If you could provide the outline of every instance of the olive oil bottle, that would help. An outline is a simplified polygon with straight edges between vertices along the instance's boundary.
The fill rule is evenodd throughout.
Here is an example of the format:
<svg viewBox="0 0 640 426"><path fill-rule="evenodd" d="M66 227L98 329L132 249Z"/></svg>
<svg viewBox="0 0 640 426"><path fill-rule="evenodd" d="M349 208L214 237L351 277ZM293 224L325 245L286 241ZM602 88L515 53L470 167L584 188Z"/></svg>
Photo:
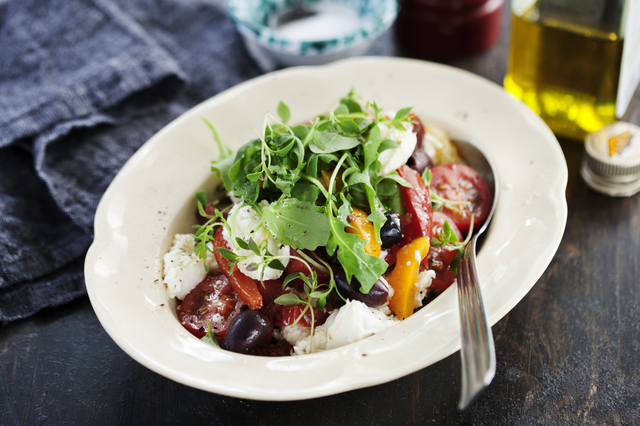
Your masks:
<svg viewBox="0 0 640 426"><path fill-rule="evenodd" d="M507 74L504 81L504 88L523 101L545 120L556 135L583 140L586 134L599 129L609 122L615 122L624 45L624 0L512 0L512 35ZM640 19L638 15L633 21Z"/></svg>

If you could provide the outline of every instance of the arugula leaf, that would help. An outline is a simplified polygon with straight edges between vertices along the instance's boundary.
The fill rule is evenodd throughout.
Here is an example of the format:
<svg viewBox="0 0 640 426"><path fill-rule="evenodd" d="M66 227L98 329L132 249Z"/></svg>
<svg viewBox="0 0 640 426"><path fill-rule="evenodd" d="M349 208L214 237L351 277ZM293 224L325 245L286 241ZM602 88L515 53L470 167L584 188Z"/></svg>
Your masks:
<svg viewBox="0 0 640 426"><path fill-rule="evenodd" d="M349 173L345 172L342 177L347 180L346 181L348 185L355 185L360 183L366 186L371 186L369 175L365 173L359 172L357 168L352 168L347 171L354 170Z"/></svg>
<svg viewBox="0 0 640 426"><path fill-rule="evenodd" d="M361 208L365 209L365 210L369 208L369 205L364 184L353 184L348 187L348 194L350 198L350 202L354 205Z"/></svg>
<svg viewBox="0 0 640 426"><path fill-rule="evenodd" d="M399 176L399 174L395 171L392 172L379 178L377 182L380 182L384 180L389 180L393 181L401 186L407 187L411 188L411 184L403 178Z"/></svg>
<svg viewBox="0 0 640 426"><path fill-rule="evenodd" d="M219 161L227 158L232 156L233 152L222 140L213 124L209 122L206 118L202 117L203 121L205 122L212 132L219 149Z"/></svg>
<svg viewBox="0 0 640 426"><path fill-rule="evenodd" d="M374 161L377 161L379 154L379 148L381 141L380 129L377 125L370 130L368 140L363 144L364 154L364 169L368 168Z"/></svg>
<svg viewBox="0 0 640 426"><path fill-rule="evenodd" d="M330 256L334 254L335 250L339 245L340 249L337 253L338 259L343 267L348 283L353 275L361 284L361 292L367 294L379 278L386 270L388 265L385 260L368 254L364 250L367 241L360 239L360 235L348 233L345 229L348 225L347 218L351 211L349 203L345 198L341 193L342 204L338 210L338 217L328 214L331 226L331 236L326 245L327 252Z"/></svg>
<svg viewBox="0 0 640 426"><path fill-rule="evenodd" d="M320 191L318 187L305 181L298 181L294 186L291 192L291 197L303 201L316 204L315 203L320 193Z"/></svg>
<svg viewBox="0 0 640 426"><path fill-rule="evenodd" d="M259 152L261 141L257 139L246 144L236 153L235 157L231 156L221 161L213 161L211 169L222 177L225 189L228 191L233 191L236 196L243 197L249 202L255 202L258 193L259 181L252 182L247 176L255 172L255 168L260 165L259 161L252 158Z"/></svg>
<svg viewBox="0 0 640 426"><path fill-rule="evenodd" d="M276 170L276 166L271 168L278 171L275 181L275 186L286 196L290 196L292 190L295 184L299 179L299 170L282 166L279 166Z"/></svg>
<svg viewBox="0 0 640 426"><path fill-rule="evenodd" d="M244 173L238 172L234 181L233 181L231 189L236 197L243 197L245 201L252 204L256 202L258 197L260 182L259 180L252 181L248 178L259 164L256 160L252 160L245 165L243 169ZM229 172L229 179L233 175Z"/></svg>
<svg viewBox="0 0 640 426"><path fill-rule="evenodd" d="M317 247L326 245L331 231L327 217L324 213L320 213L316 211L317 206L312 203L298 200L294 198L283 198L276 203L269 206L263 210L262 218L270 231L274 236L276 240L283 244L292 246L299 249L315 250Z"/></svg>
<svg viewBox="0 0 640 426"><path fill-rule="evenodd" d="M206 207L208 204L208 202L206 194L204 191L197 191L195 195L196 199L201 203L201 205Z"/></svg>
<svg viewBox="0 0 640 426"><path fill-rule="evenodd" d="M382 226L386 221L386 217L383 212L379 210L376 210L369 215L368 214L367 220L368 220L374 223L378 223Z"/></svg>
<svg viewBox="0 0 640 426"><path fill-rule="evenodd" d="M388 265L384 259L372 256L363 251L367 241L360 239L359 235L346 232L345 228L348 224L331 215L330 219L332 232L327 247L327 251L331 256L337 246L341 247L337 254L338 259L343 267L346 275L347 280L349 283L354 275L361 285L361 292L367 294L380 277L386 270Z"/></svg>

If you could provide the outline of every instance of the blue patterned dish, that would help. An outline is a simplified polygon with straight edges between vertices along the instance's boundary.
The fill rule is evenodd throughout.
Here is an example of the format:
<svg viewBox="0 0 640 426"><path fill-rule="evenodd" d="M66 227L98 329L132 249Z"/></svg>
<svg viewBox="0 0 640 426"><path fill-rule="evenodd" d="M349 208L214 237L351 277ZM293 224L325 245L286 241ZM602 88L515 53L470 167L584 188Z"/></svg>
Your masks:
<svg viewBox="0 0 640 426"><path fill-rule="evenodd" d="M374 39L386 31L395 20L397 13L397 0L226 0L227 8L244 40L249 51L265 70L270 70L278 66L317 65L328 63L335 60L363 54ZM277 17L296 8L317 11L319 15L300 22L296 29L276 26ZM315 34L310 28L316 23Z"/></svg>

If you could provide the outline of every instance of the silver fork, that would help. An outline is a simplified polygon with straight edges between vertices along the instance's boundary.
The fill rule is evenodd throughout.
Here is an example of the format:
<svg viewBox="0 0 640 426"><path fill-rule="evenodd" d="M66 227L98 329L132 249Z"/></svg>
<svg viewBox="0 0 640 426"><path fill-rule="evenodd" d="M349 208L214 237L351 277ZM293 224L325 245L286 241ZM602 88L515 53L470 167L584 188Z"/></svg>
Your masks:
<svg viewBox="0 0 640 426"><path fill-rule="evenodd" d="M468 142L454 141L461 156L469 166L473 167L484 179L493 195L493 203L489 214L481 228L477 230L463 250L463 254L458 264L457 274L458 298L461 329L461 352L462 384L460 400L458 406L461 410L466 408L479 392L491 382L495 374L496 366L496 357L493 336L486 315L481 293L476 264L476 245L478 237L487 227L494 213L497 201L498 186L495 172L491 164L483 153L474 145Z"/></svg>

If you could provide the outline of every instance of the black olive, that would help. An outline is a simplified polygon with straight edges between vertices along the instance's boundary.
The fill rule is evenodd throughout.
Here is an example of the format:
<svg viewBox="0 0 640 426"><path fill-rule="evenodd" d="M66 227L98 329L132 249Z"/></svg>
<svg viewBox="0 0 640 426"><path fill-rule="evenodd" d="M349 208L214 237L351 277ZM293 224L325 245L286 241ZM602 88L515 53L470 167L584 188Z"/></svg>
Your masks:
<svg viewBox="0 0 640 426"><path fill-rule="evenodd" d="M335 251L334 252L331 256L327 254L326 248L321 246L318 249L322 254L328 262L335 266L341 266L341 264L337 257L339 247L336 247Z"/></svg>
<svg viewBox="0 0 640 426"><path fill-rule="evenodd" d="M271 327L269 321L259 312L248 309L241 312L236 316L230 322L223 340L222 348L239 353L249 353L265 342L271 331Z"/></svg>
<svg viewBox="0 0 640 426"><path fill-rule="evenodd" d="M381 245L384 250L390 248L402 240L402 234L401 230L400 221L398 214L386 212L385 215L387 219L380 231Z"/></svg>
<svg viewBox="0 0 640 426"><path fill-rule="evenodd" d="M348 283L344 271L337 271L334 276L338 291L341 295L347 299L360 301L370 307L377 307L382 305L388 301L388 287L380 280L378 280L366 295L359 290L361 286L355 276L351 276L351 284Z"/></svg>
<svg viewBox="0 0 640 426"><path fill-rule="evenodd" d="M434 164L432 160L424 150L420 147L416 146L416 147L412 155L407 162L407 165L418 172L421 175L425 168L432 168Z"/></svg>

